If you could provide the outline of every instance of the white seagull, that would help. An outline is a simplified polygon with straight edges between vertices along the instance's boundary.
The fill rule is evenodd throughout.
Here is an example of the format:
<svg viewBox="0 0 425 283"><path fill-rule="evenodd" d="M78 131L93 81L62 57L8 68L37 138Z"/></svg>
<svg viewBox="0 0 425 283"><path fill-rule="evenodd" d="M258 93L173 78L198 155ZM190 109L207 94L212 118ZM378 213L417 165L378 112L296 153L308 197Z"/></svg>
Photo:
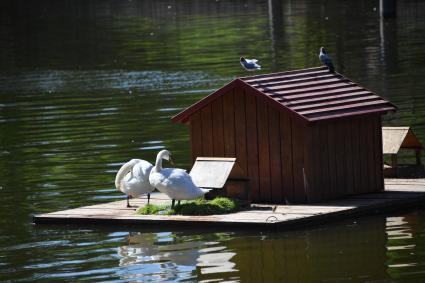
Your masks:
<svg viewBox="0 0 425 283"><path fill-rule="evenodd" d="M333 73L335 72L335 69L331 59L328 55L324 47L321 47L320 49L319 58L322 63L326 66L327 66L330 72Z"/></svg>
<svg viewBox="0 0 425 283"><path fill-rule="evenodd" d="M245 59L244 57L240 57L240 63L245 70L250 71L261 70L261 66L257 64L258 60L254 59Z"/></svg>

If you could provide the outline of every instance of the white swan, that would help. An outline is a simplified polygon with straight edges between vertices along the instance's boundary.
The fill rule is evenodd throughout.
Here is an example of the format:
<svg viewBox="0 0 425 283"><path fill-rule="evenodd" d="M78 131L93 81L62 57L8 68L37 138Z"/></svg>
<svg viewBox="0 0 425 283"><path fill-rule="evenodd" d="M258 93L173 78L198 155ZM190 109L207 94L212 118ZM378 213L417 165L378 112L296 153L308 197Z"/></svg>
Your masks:
<svg viewBox="0 0 425 283"><path fill-rule="evenodd" d="M162 168L162 159L171 161L171 153L167 150L163 150L158 153L155 165L151 171L149 178L149 183L161 192L165 194L172 199L172 208L174 205L175 200L190 200L198 198L202 196L210 190L206 189L199 188L194 184L191 177L185 170L176 168Z"/></svg>
<svg viewBox="0 0 425 283"><path fill-rule="evenodd" d="M155 188L150 184L149 179L149 175L154 165L144 160L138 159L132 159L121 167L117 173L115 180L115 184L116 188L122 192L127 195L127 207L131 207L129 201L130 196L132 197L136 197L140 195L147 194L148 198L148 204L150 199L150 194Z"/></svg>

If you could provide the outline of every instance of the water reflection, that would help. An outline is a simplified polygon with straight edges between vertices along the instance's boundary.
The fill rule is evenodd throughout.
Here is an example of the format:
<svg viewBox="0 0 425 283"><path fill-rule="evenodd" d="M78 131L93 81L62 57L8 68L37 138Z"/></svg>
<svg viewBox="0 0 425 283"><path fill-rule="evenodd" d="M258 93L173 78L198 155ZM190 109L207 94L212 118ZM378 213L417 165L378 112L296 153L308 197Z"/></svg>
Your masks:
<svg viewBox="0 0 425 283"><path fill-rule="evenodd" d="M62 227L40 228L35 231L32 241L0 247L0 279L32 281L36 279L43 282L67 280L90 281L116 280L126 282L173 281L226 282L386 282L393 280L411 282L417 282L423 280L424 249L425 211L404 214L390 217L378 216L337 223L308 230L290 231L279 233L247 233L237 232L205 233L198 231L174 232L143 232L109 231L98 228L87 230L82 230L69 227L66 231ZM16 263L24 267L19 271L14 268Z"/></svg>
<svg viewBox="0 0 425 283"><path fill-rule="evenodd" d="M232 268L236 265L231 260L235 253L231 252L223 245L232 235L222 233L212 234L205 237L194 237L190 234L176 233L130 233L128 237L128 245L120 246L117 253L122 257L120 260L120 266L130 266L139 265L141 274L145 279L153 280L155 278L163 280L172 280L186 278L197 278L197 273L204 274L219 274L238 271ZM209 241L205 241L207 237Z"/></svg>
<svg viewBox="0 0 425 283"><path fill-rule="evenodd" d="M131 267L133 279L144 275L153 280L183 280L190 279L202 282L352 282L386 282L396 279L417 281L423 273L420 269L424 262L422 253L418 254L416 250L425 248L422 235L424 231L423 227L419 230L415 226L422 221L425 214L409 213L403 216L362 218L354 221L331 225L306 231L296 231L281 233L262 234L254 233L218 233L196 235L185 232L149 233L131 232L126 240L126 244L118 248L120 266Z"/></svg>
<svg viewBox="0 0 425 283"><path fill-rule="evenodd" d="M388 272L395 280L403 282L417 282L422 281L425 275L425 271L423 269L425 256L421 251L425 248L424 235L425 230L422 220L424 216L424 212L422 210L421 212L411 213L401 216L387 218L387 233L388 237L387 254L387 258Z"/></svg>
<svg viewBox="0 0 425 283"><path fill-rule="evenodd" d="M134 272L138 265L139 277L144 274L150 278L161 278L161 280L171 280L192 278L198 281L209 282L223 281L258 282L360 282L389 279L386 269L387 253L387 237L385 231L386 222L384 216L370 219L361 219L355 222L343 223L329 227L310 230L268 234L224 233L202 234L196 236L192 233L175 232L163 233L130 233L126 244L118 248L120 266L131 266Z"/></svg>

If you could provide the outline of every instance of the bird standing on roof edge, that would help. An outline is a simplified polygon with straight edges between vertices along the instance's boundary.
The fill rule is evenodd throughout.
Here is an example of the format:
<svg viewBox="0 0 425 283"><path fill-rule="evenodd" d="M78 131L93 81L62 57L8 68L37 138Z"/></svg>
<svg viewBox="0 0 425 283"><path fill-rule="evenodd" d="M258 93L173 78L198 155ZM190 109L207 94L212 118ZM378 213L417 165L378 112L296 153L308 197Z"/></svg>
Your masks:
<svg viewBox="0 0 425 283"><path fill-rule="evenodd" d="M319 58L322 63L326 66L327 66L330 72L333 73L335 72L335 69L331 59L330 58L327 53L324 47L321 47L320 49Z"/></svg>
<svg viewBox="0 0 425 283"><path fill-rule="evenodd" d="M250 71L261 70L261 66L257 64L258 60L254 59L245 59L244 57L240 57L240 63L245 70Z"/></svg>

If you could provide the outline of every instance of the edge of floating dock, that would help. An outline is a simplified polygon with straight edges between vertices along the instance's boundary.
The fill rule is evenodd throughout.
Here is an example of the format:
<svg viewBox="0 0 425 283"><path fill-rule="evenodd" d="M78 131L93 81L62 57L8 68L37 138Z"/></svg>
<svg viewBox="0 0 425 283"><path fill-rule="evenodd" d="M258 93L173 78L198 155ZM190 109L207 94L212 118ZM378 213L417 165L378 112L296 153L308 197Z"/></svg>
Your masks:
<svg viewBox="0 0 425 283"><path fill-rule="evenodd" d="M133 199L131 203L136 208L127 208L125 200L88 206L49 213L33 215L34 224L65 224L82 225L135 226L149 228L167 227L190 228L254 229L269 230L281 230L321 224L327 222L400 209L412 207L424 204L425 198L425 179L385 179L386 190L380 193L358 195L336 200L306 205L294 205L252 204L251 208L230 214L202 216L192 216L174 215L170 216L152 215L137 215L136 210L146 204L146 199ZM151 195L151 203L159 204L171 202L168 198L159 193Z"/></svg>

